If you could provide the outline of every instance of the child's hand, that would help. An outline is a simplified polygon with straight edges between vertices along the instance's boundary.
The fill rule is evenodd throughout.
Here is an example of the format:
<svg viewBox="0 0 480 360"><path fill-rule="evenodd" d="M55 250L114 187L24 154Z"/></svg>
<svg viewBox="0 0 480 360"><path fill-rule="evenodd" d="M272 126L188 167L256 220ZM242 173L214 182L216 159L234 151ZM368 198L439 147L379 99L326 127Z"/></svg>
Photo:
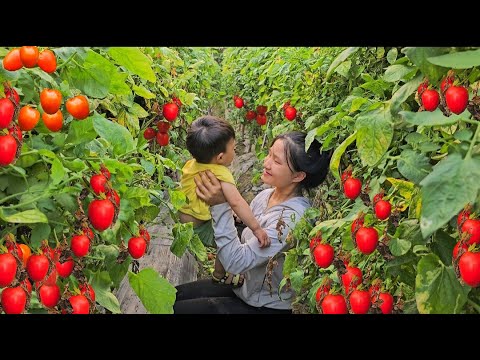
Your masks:
<svg viewBox="0 0 480 360"><path fill-rule="evenodd" d="M253 232L254 234L257 238L260 244L260 248L269 247L271 243L271 241L266 232L266 231L261 228Z"/></svg>

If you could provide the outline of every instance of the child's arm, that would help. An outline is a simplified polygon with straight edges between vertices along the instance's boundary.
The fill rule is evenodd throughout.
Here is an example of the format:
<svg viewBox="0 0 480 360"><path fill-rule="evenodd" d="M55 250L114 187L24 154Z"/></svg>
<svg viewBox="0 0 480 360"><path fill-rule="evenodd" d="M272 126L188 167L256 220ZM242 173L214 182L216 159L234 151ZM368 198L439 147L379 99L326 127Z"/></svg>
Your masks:
<svg viewBox="0 0 480 360"><path fill-rule="evenodd" d="M243 222L247 226L251 229L254 234L258 239L260 243L260 247L268 247L270 244L270 240L266 232L261 228L250 207L243 197L241 195L235 185L222 181L221 182L222 190L225 197L232 209Z"/></svg>

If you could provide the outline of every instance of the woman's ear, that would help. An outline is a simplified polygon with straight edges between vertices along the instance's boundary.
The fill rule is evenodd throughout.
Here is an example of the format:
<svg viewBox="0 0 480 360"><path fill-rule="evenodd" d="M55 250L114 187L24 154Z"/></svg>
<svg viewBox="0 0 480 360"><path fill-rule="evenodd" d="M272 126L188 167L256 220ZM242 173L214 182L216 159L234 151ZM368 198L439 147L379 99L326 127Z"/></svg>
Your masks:
<svg viewBox="0 0 480 360"><path fill-rule="evenodd" d="M292 181L295 182L300 182L304 180L306 176L306 173L303 171L299 171L294 174L293 177Z"/></svg>

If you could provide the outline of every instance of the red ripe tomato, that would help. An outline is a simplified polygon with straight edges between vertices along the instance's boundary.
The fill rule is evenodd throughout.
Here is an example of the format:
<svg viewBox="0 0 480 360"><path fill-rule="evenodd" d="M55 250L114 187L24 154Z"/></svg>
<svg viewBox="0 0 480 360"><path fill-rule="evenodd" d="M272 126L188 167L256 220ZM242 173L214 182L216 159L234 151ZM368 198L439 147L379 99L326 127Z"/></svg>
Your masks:
<svg viewBox="0 0 480 360"><path fill-rule="evenodd" d="M424 91L428 89L428 86L429 84L427 80L426 80L422 82L419 86L417 90L417 93L421 96Z"/></svg>
<svg viewBox="0 0 480 360"><path fill-rule="evenodd" d="M360 251L365 254L370 254L376 249L378 242L378 233L376 229L369 227L361 227L357 232L355 237L357 246Z"/></svg>
<svg viewBox="0 0 480 360"><path fill-rule="evenodd" d="M14 105L18 105L20 102L20 98L18 92L13 88L9 87L4 89L5 95L5 97L12 101L13 104L14 102Z"/></svg>
<svg viewBox="0 0 480 360"><path fill-rule="evenodd" d="M9 51L9 52L5 57L3 60L3 65L5 69L6 70L11 71L15 71L21 69L23 66L23 64L20 57L20 50L21 49L17 48Z"/></svg>
<svg viewBox="0 0 480 360"><path fill-rule="evenodd" d="M469 219L470 215L471 215L469 211L465 210L463 210L458 214L457 221L457 225L460 226L467 220Z"/></svg>
<svg viewBox="0 0 480 360"><path fill-rule="evenodd" d="M94 303L95 301L95 292L92 286L89 284L88 284L85 283L80 285L80 290L81 294L88 298L89 297Z"/></svg>
<svg viewBox="0 0 480 360"><path fill-rule="evenodd" d="M348 312L346 302L344 297L340 294L332 295L334 294L330 294L326 295L321 305L322 310L323 314L347 314Z"/></svg>
<svg viewBox="0 0 480 360"><path fill-rule="evenodd" d="M19 244L8 240L7 241L5 244L7 248L8 252L15 256L15 254L20 258L18 259L23 259L23 251Z"/></svg>
<svg viewBox="0 0 480 360"><path fill-rule="evenodd" d="M88 254L90 249L90 239L85 235L74 235L71 240L71 249L75 256L80 257L82 257Z"/></svg>
<svg viewBox="0 0 480 360"><path fill-rule="evenodd" d="M355 289L351 294L349 299L351 308L353 313L356 314L364 314L368 313L371 304L370 295L368 291L364 290L359 290Z"/></svg>
<svg viewBox="0 0 480 360"><path fill-rule="evenodd" d="M362 227L364 223L364 218L362 217L363 218L358 218L353 221L351 225L351 232L354 233L356 229L358 232L358 229Z"/></svg>
<svg viewBox="0 0 480 360"><path fill-rule="evenodd" d="M72 314L89 314L90 309L90 305L88 299L83 295L74 295L69 298L69 301L72 306L73 310Z"/></svg>
<svg viewBox="0 0 480 360"><path fill-rule="evenodd" d="M40 112L36 109L28 105L22 107L19 113L18 118L18 122L19 126L22 131L28 131L33 129L37 124L40 118Z"/></svg>
<svg viewBox="0 0 480 360"><path fill-rule="evenodd" d="M17 269L17 263L15 257L10 253L0 254L0 287L4 287L8 286L12 283L15 278Z"/></svg>
<svg viewBox="0 0 480 360"><path fill-rule="evenodd" d="M284 109L282 110L286 110L290 105L290 101L287 101L287 102L283 104L282 108Z"/></svg>
<svg viewBox="0 0 480 360"><path fill-rule="evenodd" d="M9 127L12 121L14 114L15 110L15 106L14 105L10 100L6 98L2 98L1 100L0 98L0 129L7 128Z"/></svg>
<svg viewBox="0 0 480 360"><path fill-rule="evenodd" d="M240 108L242 108L244 106L244 102L242 98L238 97L234 100L234 103L235 107Z"/></svg>
<svg viewBox="0 0 480 360"><path fill-rule="evenodd" d="M39 281L43 280L46 276L49 268L49 259L43 254L39 255L35 254L31 255L27 263L26 269L29 276L33 281Z"/></svg>
<svg viewBox="0 0 480 360"><path fill-rule="evenodd" d="M20 143L23 139L22 132L19 127L14 124L14 125L8 128L8 130L9 134L13 136L15 139L15 135Z"/></svg>
<svg viewBox="0 0 480 360"><path fill-rule="evenodd" d="M27 68L31 68L36 66L38 61L39 53L38 48L35 46L22 46L20 49L20 58L24 67L25 66Z"/></svg>
<svg viewBox="0 0 480 360"><path fill-rule="evenodd" d="M59 131L62 129L63 125L63 115L60 109L57 112L53 114L49 114L45 111L42 115L42 119L45 125L50 131L55 132Z"/></svg>
<svg viewBox="0 0 480 360"><path fill-rule="evenodd" d="M311 239L310 244L309 246L311 251L313 251L315 247L319 244L320 244L321 240L322 240L321 236L315 236L315 237Z"/></svg>
<svg viewBox="0 0 480 360"><path fill-rule="evenodd" d="M88 117L90 111L88 99L83 95L78 95L74 97L67 100L65 104L67 110L75 119L82 120Z"/></svg>
<svg viewBox="0 0 480 360"><path fill-rule="evenodd" d="M470 238L468 242L468 244L475 244L473 243L479 244L480 242L480 220L474 219L468 219L463 223L462 228L461 227L462 232L466 232L470 234Z"/></svg>
<svg viewBox="0 0 480 360"><path fill-rule="evenodd" d="M361 192L362 185L361 181L357 178L349 177L344 183L343 187L345 196L350 199L353 200L357 198Z"/></svg>
<svg viewBox="0 0 480 360"><path fill-rule="evenodd" d="M267 118L265 114L262 114L258 113L256 119L257 124L261 126L265 125L267 122Z"/></svg>
<svg viewBox="0 0 480 360"><path fill-rule="evenodd" d="M162 122L158 122L157 125L158 131L161 133L167 133L170 127L170 123L168 122L160 121Z"/></svg>
<svg viewBox="0 0 480 360"><path fill-rule="evenodd" d="M381 192L377 194L376 194L373 199L373 204L376 205L379 201L383 199L384 194L385 193Z"/></svg>
<svg viewBox="0 0 480 360"><path fill-rule="evenodd" d="M115 201L116 205L119 206L120 206L120 198L118 194L115 190L111 190L111 191L107 193L107 200L108 198L111 202Z"/></svg>
<svg viewBox="0 0 480 360"><path fill-rule="evenodd" d="M390 202L383 200L381 200L376 203L375 208L375 213L378 219L383 220L387 219L390 216L391 212L391 206Z"/></svg>
<svg viewBox="0 0 480 360"><path fill-rule="evenodd" d="M0 136L0 166L5 166L10 164L14 161L18 147L17 142L13 136L9 134L9 135Z"/></svg>
<svg viewBox="0 0 480 360"><path fill-rule="evenodd" d="M143 135L146 140L150 140L154 138L155 138L157 132L156 131L156 130L150 127L148 128L146 128Z"/></svg>
<svg viewBox="0 0 480 360"><path fill-rule="evenodd" d="M108 179L112 178L111 177L111 174L109 170L104 166L106 165L101 164L100 167L100 172Z"/></svg>
<svg viewBox="0 0 480 360"><path fill-rule="evenodd" d="M174 103L168 103L164 105L163 108L162 112L164 117L169 121L174 121L176 118L178 114L179 110L178 106Z"/></svg>
<svg viewBox="0 0 480 360"><path fill-rule="evenodd" d="M429 111L433 111L438 107L440 100L440 99L439 95L437 91L433 89L429 89L424 91L421 97L423 106L424 106L425 110Z"/></svg>
<svg viewBox="0 0 480 360"><path fill-rule="evenodd" d="M156 139L157 143L161 146L165 146L169 144L169 135L166 133L157 132L156 137Z"/></svg>
<svg viewBox="0 0 480 360"><path fill-rule="evenodd" d="M74 266L74 262L72 257L68 257L68 258L65 262L61 263L59 260L55 264L57 272L60 277L65 278L69 277L73 271Z"/></svg>
<svg viewBox="0 0 480 360"><path fill-rule="evenodd" d="M447 86L447 84L449 88L454 82L454 76L447 76L447 77L443 79L440 86L442 94L445 92Z"/></svg>
<svg viewBox="0 0 480 360"><path fill-rule="evenodd" d="M351 177L352 173L352 170L347 170L349 171L344 171L341 176L341 182L344 183L347 179Z"/></svg>
<svg viewBox="0 0 480 360"><path fill-rule="evenodd" d="M476 287L480 285L480 253L475 253L467 251L466 253L461 256L458 265L459 265L460 275L463 281L468 285L472 287Z"/></svg>
<svg viewBox="0 0 480 360"><path fill-rule="evenodd" d="M249 110L248 112L247 110L246 117L245 115L246 119L246 120L250 121L256 118L257 115L255 111L251 110Z"/></svg>
<svg viewBox="0 0 480 360"><path fill-rule="evenodd" d="M321 243L317 245L313 251L313 255L316 263L320 268L325 268L329 267L332 263L334 258L334 250L332 246L328 244L323 244Z"/></svg>
<svg viewBox="0 0 480 360"><path fill-rule="evenodd" d="M31 295L32 290L32 286L29 280L27 279L29 278L25 278L21 284L25 287L29 295L30 293Z"/></svg>
<svg viewBox="0 0 480 360"><path fill-rule="evenodd" d="M381 292L379 295L379 299L380 303L379 307L382 313L385 314L391 314L393 309L393 296L389 293L385 292Z"/></svg>
<svg viewBox="0 0 480 360"><path fill-rule="evenodd" d="M285 109L285 116L287 119L287 120L291 121L295 119L297 114L297 110L294 107L290 106Z"/></svg>
<svg viewBox="0 0 480 360"><path fill-rule="evenodd" d="M133 237L129 239L128 246L128 250L131 256L135 259L141 258L145 253L147 245L147 244L146 240L142 237Z"/></svg>
<svg viewBox="0 0 480 360"><path fill-rule="evenodd" d="M445 98L447 106L453 113L457 114L461 114L467 108L468 100L469 96L468 91L465 87L461 86L450 86L447 90L445 94Z"/></svg>
<svg viewBox="0 0 480 360"><path fill-rule="evenodd" d="M84 235L86 235L92 242L94 239L94 234L93 232L90 228L86 227L85 227L81 230Z"/></svg>
<svg viewBox="0 0 480 360"><path fill-rule="evenodd" d="M20 286L16 286L18 287L8 288L4 289L1 295L1 303L2 307L6 314L20 314L24 312L26 303L27 296L25 291Z"/></svg>
<svg viewBox="0 0 480 360"><path fill-rule="evenodd" d="M342 282L344 286L345 290L346 295L347 294L349 293L351 289L355 289L363 280L363 278L361 270L357 267L353 267L347 266L345 274L341 275Z"/></svg>
<svg viewBox="0 0 480 360"><path fill-rule="evenodd" d="M53 73L56 69L57 63L55 54L51 50L47 49L46 49L41 52L40 53L38 59L38 66L43 70L48 73Z"/></svg>
<svg viewBox="0 0 480 360"><path fill-rule="evenodd" d="M107 199L101 200L94 200L89 204L88 211L88 217L92 225L96 230L101 231L105 230L111 226L114 216L115 208L111 201Z"/></svg>
<svg viewBox="0 0 480 360"><path fill-rule="evenodd" d="M256 111L257 109L257 114L264 115L267 111L267 107L263 105L259 105L258 107L257 105Z"/></svg>
<svg viewBox="0 0 480 360"><path fill-rule="evenodd" d="M50 308L51 308L57 305L59 301L61 296L59 287L57 284L53 284L49 285L43 284L39 289L39 293L40 301L45 307Z"/></svg>
<svg viewBox="0 0 480 360"><path fill-rule="evenodd" d="M59 90L46 88L41 91L40 96L40 102L43 110L48 114L55 114L59 110L61 103L62 99L62 95Z"/></svg>
<svg viewBox="0 0 480 360"><path fill-rule="evenodd" d="M455 259L458 257L458 253L460 248L461 241L457 242L455 246L454 247L452 256L454 260ZM468 246L465 244L461 245L461 247L462 249L463 247L463 252L462 254L468 251Z"/></svg>
<svg viewBox="0 0 480 360"><path fill-rule="evenodd" d="M140 229L139 234L142 237L147 241L147 243L149 242L151 238L149 232L148 233L147 229L143 228L144 229Z"/></svg>
<svg viewBox="0 0 480 360"><path fill-rule="evenodd" d="M322 295L325 296L329 294L330 288L330 287L326 285L321 285L317 290L316 294L316 298L317 304L321 299Z"/></svg>
<svg viewBox="0 0 480 360"><path fill-rule="evenodd" d="M106 184L108 180L107 179L103 174L94 174L90 179L90 184L94 192L98 195L101 193L106 193L107 189L105 188L105 184Z"/></svg>

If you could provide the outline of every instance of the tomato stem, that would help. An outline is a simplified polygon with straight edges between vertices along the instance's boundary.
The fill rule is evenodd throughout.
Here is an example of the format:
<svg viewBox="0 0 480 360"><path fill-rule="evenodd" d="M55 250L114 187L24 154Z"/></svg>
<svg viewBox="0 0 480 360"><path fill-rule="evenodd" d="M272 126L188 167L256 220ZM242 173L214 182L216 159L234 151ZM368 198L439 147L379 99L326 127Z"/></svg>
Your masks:
<svg viewBox="0 0 480 360"><path fill-rule="evenodd" d="M477 128L473 137L471 141L471 143L468 151L466 155L466 158L470 158L473 150L473 148L476 142L478 136L480 132L480 125L477 121Z"/></svg>
<svg viewBox="0 0 480 360"><path fill-rule="evenodd" d="M70 62L77 53L76 50L66 61L61 64L57 66L56 70L60 69Z"/></svg>
<svg viewBox="0 0 480 360"><path fill-rule="evenodd" d="M479 313L480 313L480 305L478 305L478 304L474 302L470 299L467 298L467 302Z"/></svg>

